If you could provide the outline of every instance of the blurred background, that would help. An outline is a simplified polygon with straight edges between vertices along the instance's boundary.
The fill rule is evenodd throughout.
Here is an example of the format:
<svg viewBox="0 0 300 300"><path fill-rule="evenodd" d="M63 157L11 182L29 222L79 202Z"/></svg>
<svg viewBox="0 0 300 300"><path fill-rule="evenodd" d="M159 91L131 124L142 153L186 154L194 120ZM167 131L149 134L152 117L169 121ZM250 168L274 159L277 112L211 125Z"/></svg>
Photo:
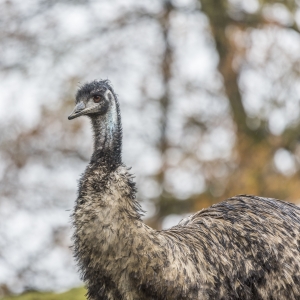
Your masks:
<svg viewBox="0 0 300 300"><path fill-rule="evenodd" d="M127 0L0 0L0 257L0 296L31 290L44 290L59 291L82 285L72 257L70 215L76 198L77 180L87 164L92 151L92 135L88 118L80 118L70 122L66 119L74 106L74 95L81 84L96 79L110 79L120 101L124 133L123 152L124 162L133 169L138 186L138 196L146 213L144 221L157 229L172 227L185 215L237 194L256 194L300 203L300 0L145 0L141 1Z"/></svg>

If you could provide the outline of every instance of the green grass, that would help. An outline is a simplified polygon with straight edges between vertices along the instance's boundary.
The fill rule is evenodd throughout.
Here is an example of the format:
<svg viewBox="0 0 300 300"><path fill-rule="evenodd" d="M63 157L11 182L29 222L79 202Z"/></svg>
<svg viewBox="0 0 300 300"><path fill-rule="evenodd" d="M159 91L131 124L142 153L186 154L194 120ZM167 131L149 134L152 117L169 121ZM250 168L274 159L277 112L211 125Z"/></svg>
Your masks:
<svg viewBox="0 0 300 300"><path fill-rule="evenodd" d="M16 296L10 296L2 298L2 300L84 300L86 299L85 295L86 291L84 288L75 288L66 292L58 294L54 293L49 293L33 292L29 292Z"/></svg>

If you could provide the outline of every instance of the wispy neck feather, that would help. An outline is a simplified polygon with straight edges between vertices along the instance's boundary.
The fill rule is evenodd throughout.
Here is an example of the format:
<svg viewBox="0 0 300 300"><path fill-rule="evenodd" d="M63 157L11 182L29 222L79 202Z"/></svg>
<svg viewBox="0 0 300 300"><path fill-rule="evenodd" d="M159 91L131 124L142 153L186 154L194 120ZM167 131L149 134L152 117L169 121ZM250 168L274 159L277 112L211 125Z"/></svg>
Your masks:
<svg viewBox="0 0 300 300"><path fill-rule="evenodd" d="M121 119L119 111L119 106L115 96L116 99L112 98L108 110L105 115L93 116L91 119L94 132L94 152L91 159L91 163L96 162L107 166L110 168L114 168L118 167L121 163L122 130Z"/></svg>

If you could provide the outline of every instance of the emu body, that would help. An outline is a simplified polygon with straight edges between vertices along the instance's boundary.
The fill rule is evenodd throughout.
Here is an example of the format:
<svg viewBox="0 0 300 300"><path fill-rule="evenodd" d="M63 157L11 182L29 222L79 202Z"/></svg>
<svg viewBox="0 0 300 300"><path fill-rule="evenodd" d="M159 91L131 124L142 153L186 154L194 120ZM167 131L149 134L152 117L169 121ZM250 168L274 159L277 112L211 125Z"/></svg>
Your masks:
<svg viewBox="0 0 300 300"><path fill-rule="evenodd" d="M78 92L76 99L77 107L69 118L84 114L91 118L95 136L94 151L91 160L80 180L78 197L73 215L74 233L74 249L83 279L87 286L89 300L112 299L158 299L300 299L300 209L292 204L274 199L245 195L237 196L198 212L183 220L176 226L168 230L156 231L144 224L141 219L141 209L135 197L136 191L132 177L121 161L121 122L117 97L107 81L96 81L82 87ZM95 100L97 95L101 95L101 101Z"/></svg>

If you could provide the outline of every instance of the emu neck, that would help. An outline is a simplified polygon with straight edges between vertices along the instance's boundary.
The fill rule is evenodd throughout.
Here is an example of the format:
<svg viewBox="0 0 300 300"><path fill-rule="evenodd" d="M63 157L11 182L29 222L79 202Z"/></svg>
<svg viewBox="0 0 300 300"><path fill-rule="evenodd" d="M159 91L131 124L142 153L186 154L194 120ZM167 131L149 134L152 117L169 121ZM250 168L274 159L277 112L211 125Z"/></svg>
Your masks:
<svg viewBox="0 0 300 300"><path fill-rule="evenodd" d="M122 163L121 159L121 155L122 133L120 116L118 112L118 107L111 107L108 112L104 115L100 116L93 116L91 120L94 133L94 150L93 154L91 158L91 163L97 163L100 165L115 169L117 167Z"/></svg>

